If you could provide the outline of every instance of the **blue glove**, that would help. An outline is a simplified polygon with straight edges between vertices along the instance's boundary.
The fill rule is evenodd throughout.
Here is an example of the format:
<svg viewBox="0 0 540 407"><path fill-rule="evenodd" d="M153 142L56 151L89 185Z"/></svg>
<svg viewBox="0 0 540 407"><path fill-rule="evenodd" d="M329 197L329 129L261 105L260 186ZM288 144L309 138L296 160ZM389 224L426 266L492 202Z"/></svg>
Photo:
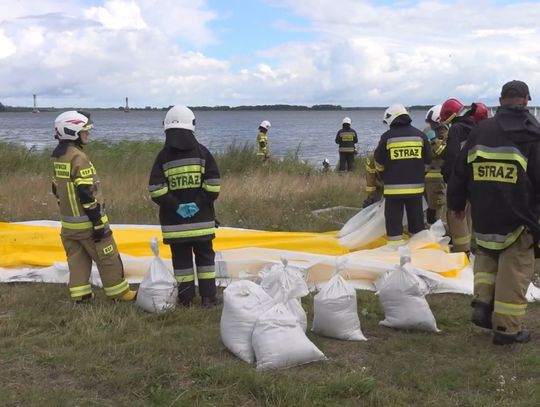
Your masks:
<svg viewBox="0 0 540 407"><path fill-rule="evenodd" d="M434 139L435 139L436 135L435 131L433 130L429 130L426 135L427 135L427 136L430 141Z"/></svg>
<svg viewBox="0 0 540 407"><path fill-rule="evenodd" d="M199 213L199 208L195 202L188 202L190 203L180 204L179 205L176 211L182 218L188 218L193 217L198 211Z"/></svg>

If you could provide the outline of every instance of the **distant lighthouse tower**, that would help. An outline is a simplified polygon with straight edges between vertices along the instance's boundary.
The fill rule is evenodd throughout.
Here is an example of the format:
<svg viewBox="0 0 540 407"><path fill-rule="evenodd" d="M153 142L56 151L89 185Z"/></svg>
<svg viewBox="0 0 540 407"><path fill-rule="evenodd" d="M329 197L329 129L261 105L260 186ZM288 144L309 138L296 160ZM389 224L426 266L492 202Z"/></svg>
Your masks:
<svg viewBox="0 0 540 407"><path fill-rule="evenodd" d="M32 113L39 113L39 109L37 108L36 95L37 94L33 94L33 108Z"/></svg>
<svg viewBox="0 0 540 407"><path fill-rule="evenodd" d="M130 112L128 101L128 97L125 98L125 103L124 112Z"/></svg>

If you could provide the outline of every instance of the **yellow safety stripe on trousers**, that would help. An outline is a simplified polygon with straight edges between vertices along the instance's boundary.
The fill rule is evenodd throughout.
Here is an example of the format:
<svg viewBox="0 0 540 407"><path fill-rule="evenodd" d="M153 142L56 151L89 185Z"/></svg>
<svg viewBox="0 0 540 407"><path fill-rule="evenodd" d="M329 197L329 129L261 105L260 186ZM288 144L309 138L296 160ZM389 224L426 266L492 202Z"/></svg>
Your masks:
<svg viewBox="0 0 540 407"><path fill-rule="evenodd" d="M474 285L481 284L494 285L496 280L496 275L492 273L481 272L477 272L474 276Z"/></svg>
<svg viewBox="0 0 540 407"><path fill-rule="evenodd" d="M485 248L493 250L502 250L508 247L516 241L524 230L524 226L521 226L513 232L506 234L508 235L490 234L484 234L476 232L475 235L475 239L478 245Z"/></svg>
<svg viewBox="0 0 540 407"><path fill-rule="evenodd" d="M158 198L168 193L168 186L166 186L162 187L162 188L150 191L150 194L151 198Z"/></svg>
<svg viewBox="0 0 540 407"><path fill-rule="evenodd" d="M80 213L77 201L76 196L74 185L72 182L68 181L66 185L67 189L68 198L72 212L73 216L80 216Z"/></svg>
<svg viewBox="0 0 540 407"><path fill-rule="evenodd" d="M471 235L469 234L466 235L461 237L452 237L452 241L454 245L458 245L469 244L471 240Z"/></svg>
<svg viewBox="0 0 540 407"><path fill-rule="evenodd" d="M515 316L523 316L526 312L527 304L518 304L508 303L496 300L494 303L494 312L502 315Z"/></svg>
<svg viewBox="0 0 540 407"><path fill-rule="evenodd" d="M354 147L339 147L338 151L340 152L349 153L353 153L355 151Z"/></svg>
<svg viewBox="0 0 540 407"><path fill-rule="evenodd" d="M200 165L185 165L183 166L174 167L167 169L164 173L166 177L168 177L172 175L184 174L189 173L197 173L204 174L206 168Z"/></svg>
<svg viewBox="0 0 540 407"><path fill-rule="evenodd" d="M194 275L192 274L190 275L179 276L177 275L175 276L175 280L179 283L183 283L190 282L194 281Z"/></svg>
<svg viewBox="0 0 540 407"><path fill-rule="evenodd" d="M479 157L491 160L516 161L520 164L524 171L527 171L527 167L528 161L526 157L522 154L518 148L513 147L509 146L503 147L489 147L482 145L477 145L470 149L467 159L467 163L471 163Z"/></svg>
<svg viewBox="0 0 540 407"><path fill-rule="evenodd" d="M72 287L69 288L71 298L76 298L84 296L92 293L92 289L90 284L80 286Z"/></svg>
<svg viewBox="0 0 540 407"><path fill-rule="evenodd" d="M368 173L372 174L376 174L377 172L377 170L370 165L368 164L366 164L365 168Z"/></svg>
<svg viewBox="0 0 540 407"><path fill-rule="evenodd" d="M73 222L65 220L62 220L61 223L62 227L67 229L74 230L80 230L89 229L93 227L92 221ZM104 224L108 222L109 221L107 215L103 215L101 218L101 222ZM80 217L83 218L88 219L85 215L84 217Z"/></svg>
<svg viewBox="0 0 540 407"><path fill-rule="evenodd" d="M377 190L377 187L375 186L367 186L366 184L365 191L368 192L373 192Z"/></svg>
<svg viewBox="0 0 540 407"><path fill-rule="evenodd" d="M388 144L386 146L387 150L395 148L414 147L422 147L424 142L420 141L402 141L400 142L396 142L386 143Z"/></svg>
<svg viewBox="0 0 540 407"><path fill-rule="evenodd" d="M201 280L211 279L215 279L216 275L215 271L213 272L198 272L197 275L198 279Z"/></svg>
<svg viewBox="0 0 540 407"><path fill-rule="evenodd" d="M425 174L426 179L442 179L443 177L443 176L440 171L441 170L434 170L436 171L430 171Z"/></svg>
<svg viewBox="0 0 540 407"><path fill-rule="evenodd" d="M110 297L115 296L121 294L129 289L129 284L127 280L123 279L122 282L116 285L109 287L104 287L105 294Z"/></svg>
<svg viewBox="0 0 540 407"><path fill-rule="evenodd" d="M384 195L388 195L415 194L424 193L424 184L397 184L395 185L384 185Z"/></svg>
<svg viewBox="0 0 540 407"><path fill-rule="evenodd" d="M173 231L165 232L167 231L162 231L163 238L168 239L180 238L197 237L202 236L211 235L215 233L215 227L200 229L193 230L177 231Z"/></svg>
<svg viewBox="0 0 540 407"><path fill-rule="evenodd" d="M374 161L374 166L375 164L376 171L380 172L384 171L384 166L380 164L376 161Z"/></svg>

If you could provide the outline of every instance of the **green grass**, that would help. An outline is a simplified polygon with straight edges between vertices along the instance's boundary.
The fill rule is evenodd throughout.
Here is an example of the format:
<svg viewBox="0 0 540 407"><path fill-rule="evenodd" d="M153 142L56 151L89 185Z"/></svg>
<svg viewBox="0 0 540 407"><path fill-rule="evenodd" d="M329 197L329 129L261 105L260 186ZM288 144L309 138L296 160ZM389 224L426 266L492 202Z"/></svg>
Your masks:
<svg viewBox="0 0 540 407"><path fill-rule="evenodd" d="M359 316L368 342L345 342L320 337L308 332L308 336L327 356L329 360L286 370L262 373L231 355L220 342L219 323L221 310L183 309L164 315L147 314L131 304L108 302L98 290L98 297L92 304L76 306L69 302L65 286L50 284L1 284L0 289L0 406L398 406L540 406L540 340L537 335L529 345L497 348L490 343L490 333L471 326L469 298L461 295L433 295L428 298L442 334L396 331L377 325L385 315L373 293L359 292ZM223 225L274 230L336 230L348 214L337 211L336 217L319 218L311 210L340 206L359 206L363 198L364 181L361 160L354 174L323 174L301 162L293 150L284 160L273 160L263 166L249 145L232 147L216 157L223 175L222 192L215 208ZM102 180L109 216L113 223L157 223L157 207L149 200L146 185L152 161L162 144L145 142L126 142L111 144L93 142L86 149ZM38 219L57 219L57 206L49 191L50 151L38 151L0 142L0 219L7 221ZM540 304L530 304L525 323L540 332ZM302 301L312 322L312 294Z"/></svg>
<svg viewBox="0 0 540 407"><path fill-rule="evenodd" d="M320 337L308 332L308 336L327 356L328 360L286 370L262 373L231 355L220 342L219 323L221 308L206 310L196 307L161 315L147 314L131 304L109 302L100 294L93 304L78 306L69 303L64 286L39 284L0 284L0 405L11 406L94 406L359 406L535 406L540 404L538 373L540 369L540 339L524 346L498 347L491 345L489 332L470 326L468 298L460 295L435 295L428 298L442 334L396 331L377 325L384 313L373 293L360 292L358 301L363 331L368 338L368 342L346 342ZM529 326L539 328L540 306L532 303L527 316ZM304 306L308 311L308 321L312 321L312 294L304 299Z"/></svg>

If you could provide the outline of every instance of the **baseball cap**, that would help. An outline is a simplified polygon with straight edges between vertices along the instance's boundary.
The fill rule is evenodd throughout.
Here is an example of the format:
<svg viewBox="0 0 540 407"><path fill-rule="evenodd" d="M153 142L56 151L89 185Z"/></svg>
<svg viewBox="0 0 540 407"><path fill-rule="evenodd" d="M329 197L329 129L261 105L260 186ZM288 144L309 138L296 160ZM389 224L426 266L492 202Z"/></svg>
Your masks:
<svg viewBox="0 0 540 407"><path fill-rule="evenodd" d="M501 93L501 98L525 97L528 97L528 100L532 100L531 99L528 86L525 82L517 80L512 80L512 81L505 83L502 88Z"/></svg>

